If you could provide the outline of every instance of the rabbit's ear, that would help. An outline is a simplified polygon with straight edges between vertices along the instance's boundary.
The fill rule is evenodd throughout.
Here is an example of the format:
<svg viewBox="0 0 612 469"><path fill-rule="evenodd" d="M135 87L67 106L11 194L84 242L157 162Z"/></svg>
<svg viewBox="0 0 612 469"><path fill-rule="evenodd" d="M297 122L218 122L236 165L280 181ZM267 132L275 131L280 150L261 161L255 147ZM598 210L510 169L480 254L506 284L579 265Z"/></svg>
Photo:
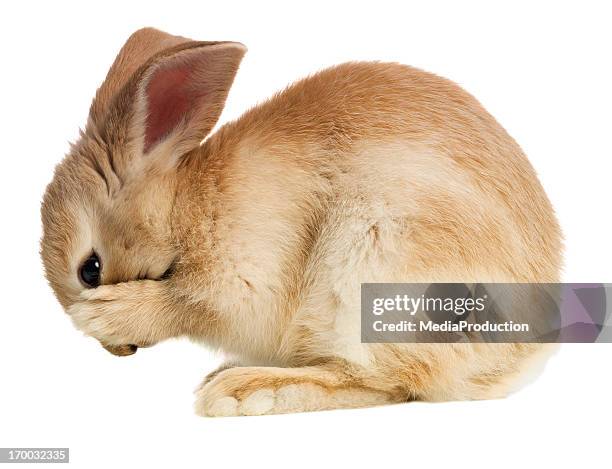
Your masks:
<svg viewBox="0 0 612 469"><path fill-rule="evenodd" d="M209 43L191 42L171 49L157 56L140 74L137 80L129 131L133 140L138 141L143 155L147 154L159 147L164 149L163 154L168 152L178 156L197 146L215 125L223 109L229 90L246 49L242 44L231 42Z"/></svg>
<svg viewBox="0 0 612 469"><path fill-rule="evenodd" d="M144 28L137 31L130 36L120 51L109 71L105 80L96 93L95 98L90 109L90 125L102 125L114 98L132 77L136 71L155 55L163 51L179 45L191 42L191 40L183 37L171 35L153 28Z"/></svg>

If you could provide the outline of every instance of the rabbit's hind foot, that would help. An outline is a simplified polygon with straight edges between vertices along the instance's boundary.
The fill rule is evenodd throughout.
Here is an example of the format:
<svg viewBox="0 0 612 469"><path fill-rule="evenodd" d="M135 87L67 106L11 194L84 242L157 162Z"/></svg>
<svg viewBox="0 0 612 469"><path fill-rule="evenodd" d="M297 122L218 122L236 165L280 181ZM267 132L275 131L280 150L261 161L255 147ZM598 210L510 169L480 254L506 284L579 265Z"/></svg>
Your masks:
<svg viewBox="0 0 612 469"><path fill-rule="evenodd" d="M205 381L196 392L195 412L205 417L273 414L375 406L393 402L392 398L384 392L364 387L343 373L341 369L328 366L310 366L297 368L255 367L236 367L222 370L211 379Z"/></svg>

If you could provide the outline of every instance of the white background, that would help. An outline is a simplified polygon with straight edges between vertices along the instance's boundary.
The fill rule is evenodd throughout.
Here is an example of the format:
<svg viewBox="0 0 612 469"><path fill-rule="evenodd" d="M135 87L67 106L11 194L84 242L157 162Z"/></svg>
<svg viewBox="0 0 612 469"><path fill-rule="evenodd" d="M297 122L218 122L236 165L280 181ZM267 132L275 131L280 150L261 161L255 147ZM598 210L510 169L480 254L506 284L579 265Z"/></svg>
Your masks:
<svg viewBox="0 0 612 469"><path fill-rule="evenodd" d="M39 206L44 187L85 120L91 99L123 41L137 28L148 25L200 40L238 40L249 47L222 119L229 120L293 80L328 65L358 59L400 61L449 77L473 93L525 148L557 210L566 238L566 281L612 281L610 245L612 148L611 15L603 2L447 2L287 2L179 2L124 2L18 2L3 4L0 22L2 57L0 64L1 183L2 225L0 232L0 446L70 446L73 467L424 467L602 466L609 461L612 345L563 346L537 382L512 397L501 401L403 405L372 409L247 418L203 419L192 414L192 390L221 358L186 341L170 341L127 358L113 357L73 328L44 281L37 249L40 235Z"/></svg>

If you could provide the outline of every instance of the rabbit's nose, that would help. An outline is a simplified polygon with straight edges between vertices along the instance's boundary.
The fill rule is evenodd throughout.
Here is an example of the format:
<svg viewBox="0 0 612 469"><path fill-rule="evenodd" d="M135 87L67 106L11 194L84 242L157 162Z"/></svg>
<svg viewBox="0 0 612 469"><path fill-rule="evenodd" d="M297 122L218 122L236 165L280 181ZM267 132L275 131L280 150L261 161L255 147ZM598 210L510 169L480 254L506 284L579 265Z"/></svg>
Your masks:
<svg viewBox="0 0 612 469"><path fill-rule="evenodd" d="M123 345L109 345L101 344L105 349L112 354L118 356L127 356L135 354L138 349L136 345L131 344Z"/></svg>

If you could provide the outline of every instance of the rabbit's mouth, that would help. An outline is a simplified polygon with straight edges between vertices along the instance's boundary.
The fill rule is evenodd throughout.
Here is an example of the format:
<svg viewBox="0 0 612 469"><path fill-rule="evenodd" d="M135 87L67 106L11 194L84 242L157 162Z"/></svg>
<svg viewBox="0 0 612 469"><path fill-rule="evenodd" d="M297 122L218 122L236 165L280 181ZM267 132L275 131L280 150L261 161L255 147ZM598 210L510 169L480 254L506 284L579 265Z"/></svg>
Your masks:
<svg viewBox="0 0 612 469"><path fill-rule="evenodd" d="M135 354L139 347L133 344L121 345L107 345L101 344L107 351L116 356L127 356Z"/></svg>

